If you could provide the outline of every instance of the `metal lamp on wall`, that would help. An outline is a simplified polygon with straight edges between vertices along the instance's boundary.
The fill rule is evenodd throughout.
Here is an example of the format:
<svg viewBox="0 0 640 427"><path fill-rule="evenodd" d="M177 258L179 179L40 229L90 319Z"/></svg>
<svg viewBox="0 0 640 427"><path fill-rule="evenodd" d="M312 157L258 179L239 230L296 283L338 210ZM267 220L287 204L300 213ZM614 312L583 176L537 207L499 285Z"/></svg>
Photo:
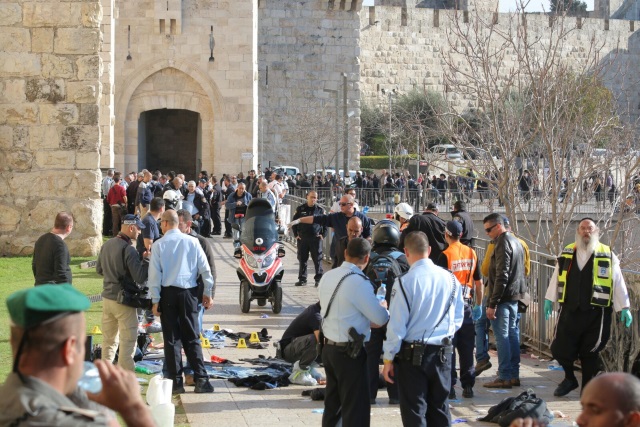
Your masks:
<svg viewBox="0 0 640 427"><path fill-rule="evenodd" d="M213 56L213 51L215 44L215 42L213 34L213 26L211 26L209 40L210 53L209 62L214 62L215 60Z"/></svg>

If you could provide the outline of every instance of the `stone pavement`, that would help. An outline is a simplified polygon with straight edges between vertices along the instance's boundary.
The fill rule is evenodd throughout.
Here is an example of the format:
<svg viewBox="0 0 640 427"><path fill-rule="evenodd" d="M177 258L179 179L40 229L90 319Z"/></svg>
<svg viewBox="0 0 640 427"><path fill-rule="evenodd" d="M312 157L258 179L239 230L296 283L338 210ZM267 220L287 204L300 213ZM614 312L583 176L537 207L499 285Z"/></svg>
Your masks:
<svg viewBox="0 0 640 427"><path fill-rule="evenodd" d="M187 387L187 393L180 396L189 424L193 426L279 426L321 425L323 403L313 401L300 395L307 387L293 385L272 390L256 391L236 386L225 380L212 380L215 390L214 394L196 395L191 387ZM279 339L288 325L303 308L316 301L317 295L314 286L295 287L298 265L295 248L287 244L287 254L284 259L285 271L283 282L284 295L282 312L277 315L272 313L270 306L260 307L253 301L250 313L242 314L239 304L239 282L235 271L238 264L232 253L232 242L217 236L211 239L216 254L217 288L213 309L205 313L204 328L211 328L215 322L223 328L246 332L258 331L266 326L273 339ZM567 418L553 420L553 426L571 425L580 410L578 391L574 391L564 398L553 398L553 391L562 378L562 371L549 370L549 361L542 361L529 355L523 355L521 371L522 388L498 392L483 388L481 384L496 376L497 360L496 354L492 353L493 368L478 378L473 399L461 399L462 389L458 386L455 391L461 400L452 402L452 420L463 420L470 425L479 426L492 424L475 421L478 416L485 414L487 409L505 397L514 396L530 387L546 401L551 411L561 411ZM386 391L380 390L377 404L372 406L371 421L372 426L401 426L399 406L390 406L387 402ZM242 358L253 358L259 355L275 356L275 349L271 346L265 350L227 348L219 349L204 349L206 361L213 354L236 361ZM265 313L269 318L260 318Z"/></svg>

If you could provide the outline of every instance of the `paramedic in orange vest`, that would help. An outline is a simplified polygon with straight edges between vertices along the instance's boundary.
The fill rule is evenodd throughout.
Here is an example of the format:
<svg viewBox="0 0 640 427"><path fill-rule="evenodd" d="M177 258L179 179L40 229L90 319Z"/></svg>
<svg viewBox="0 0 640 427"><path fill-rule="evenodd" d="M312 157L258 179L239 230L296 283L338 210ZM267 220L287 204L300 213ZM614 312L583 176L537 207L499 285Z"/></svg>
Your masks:
<svg viewBox="0 0 640 427"><path fill-rule="evenodd" d="M482 304L482 298L483 286L478 265L477 255L473 249L461 243L460 238L463 233L463 226L459 221L453 220L446 223L445 234L445 239L449 247L443 251L438 260L437 264L453 273L463 287L464 311L464 317L462 326L456 333L453 340L453 346L457 348L460 361L460 380L463 390L462 397L473 398L473 388L475 381L474 358L473 354L475 345L475 329L472 317L472 306ZM451 384L449 399L451 400L456 398L454 386L456 382L455 353L453 354Z"/></svg>

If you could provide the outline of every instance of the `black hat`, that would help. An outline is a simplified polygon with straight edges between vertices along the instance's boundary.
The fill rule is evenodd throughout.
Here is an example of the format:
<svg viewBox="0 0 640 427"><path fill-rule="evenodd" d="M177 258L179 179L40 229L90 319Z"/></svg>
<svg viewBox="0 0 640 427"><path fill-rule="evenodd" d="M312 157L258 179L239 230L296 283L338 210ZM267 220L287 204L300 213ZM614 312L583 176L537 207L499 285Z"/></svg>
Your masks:
<svg viewBox="0 0 640 427"><path fill-rule="evenodd" d="M437 211L438 209L438 207L436 203L428 203L426 207L426 210L432 210Z"/></svg>
<svg viewBox="0 0 640 427"><path fill-rule="evenodd" d="M454 204L454 208L458 211L462 211L466 210L466 203L462 201L456 201Z"/></svg>

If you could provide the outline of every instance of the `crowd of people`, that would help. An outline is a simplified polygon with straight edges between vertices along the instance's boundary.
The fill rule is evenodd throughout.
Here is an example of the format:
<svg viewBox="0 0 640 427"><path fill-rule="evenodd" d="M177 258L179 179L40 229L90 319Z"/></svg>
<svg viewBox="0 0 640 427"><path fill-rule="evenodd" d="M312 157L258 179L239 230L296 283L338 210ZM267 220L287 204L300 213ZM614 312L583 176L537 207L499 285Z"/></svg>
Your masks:
<svg viewBox="0 0 640 427"><path fill-rule="evenodd" d="M337 204L328 214L318 204L319 190L307 189L306 202L297 208L289 225L297 242L299 266L297 286L307 285L307 262L311 254L319 299L292 322L279 343L279 355L293 364L291 383L307 385L326 384L323 425L369 425L371 405L376 402L379 380L386 384L390 404L399 404L404 426L451 425L448 400L456 399L456 350L464 399L473 397L477 377L492 366L488 350L488 329L492 328L497 346L498 377L482 384L484 388L505 389L521 386L519 327L520 316L529 303L529 251L526 243L511 232L508 217L492 212L481 221L490 243L484 259L479 259L473 248L476 231L463 199L455 201L450 221L440 218L437 203L429 203L424 212L415 214L407 203L394 203L394 220L373 221L358 207L356 188L345 187ZM97 363L104 386L100 395L86 395L76 387L84 357L84 312L89 301L71 287L70 257L64 239L72 232L74 219L69 212L58 212L52 230L36 241L33 260L34 288L17 292L7 302L12 319L13 373L3 388L9 393L0 420L34 419L48 424L65 416L79 424L98 425L113 418L112 408L127 421L134 414L146 426L148 414L137 393L121 390L131 386L138 326L142 317L151 323L160 319L165 358L164 377L173 380L173 393L185 393L185 386L193 386L196 393L214 392L205 370L200 339L203 312L213 306L216 279L214 254L208 237L218 235L234 239L234 252L240 251L238 235L232 235L231 223L241 224L251 198L267 198L275 212L293 186L279 173L224 175L221 181L201 170L197 181L186 181L180 174L143 171L125 176L110 170L102 183L105 212L111 214L104 227L114 236L102 246L95 270L104 277L102 330L104 334L103 360L113 363L118 352L117 368L108 363ZM597 222L585 217L576 228L576 241L563 250L545 298L545 315L548 320L559 303L556 334L550 350L564 369L565 378L553 394L563 397L579 386L572 367L576 359L581 360L583 400L593 403L593 389L588 386L598 372L598 353L607 343L614 310L628 328L632 322L628 294L617 256L599 240ZM321 249L329 227L334 233L331 270L324 271ZM50 343L57 362L42 364L42 357L31 343L36 339ZM25 412L20 395L35 400L39 392L48 396L36 404L48 405L46 411ZM640 420L639 393L628 391L630 404L619 410ZM614 386L638 391L638 384L625 378L607 377ZM43 334L54 324L60 331L47 338ZM535 425L536 420L522 420L520 425ZM224 231L220 210L225 205ZM324 375L318 370L320 360L324 367ZM385 181L394 179L384 171ZM46 369L57 371L55 379ZM188 362L183 365L182 350Z"/></svg>

